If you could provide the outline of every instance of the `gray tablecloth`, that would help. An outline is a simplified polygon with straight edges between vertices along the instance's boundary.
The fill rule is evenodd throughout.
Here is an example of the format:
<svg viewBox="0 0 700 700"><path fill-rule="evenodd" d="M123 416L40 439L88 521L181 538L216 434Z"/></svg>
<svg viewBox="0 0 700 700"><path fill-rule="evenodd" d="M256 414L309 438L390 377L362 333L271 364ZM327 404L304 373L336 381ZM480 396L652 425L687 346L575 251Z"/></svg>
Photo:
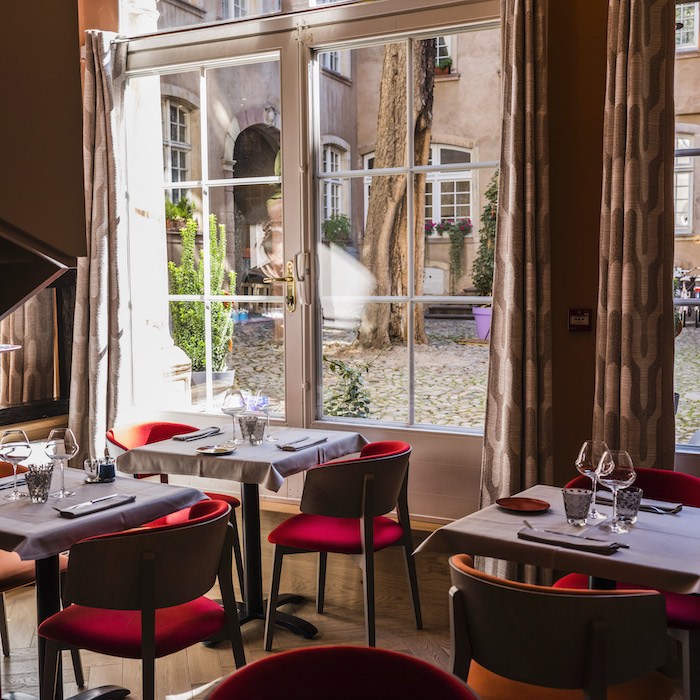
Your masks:
<svg viewBox="0 0 700 700"><path fill-rule="evenodd" d="M0 549L16 552L25 560L46 558L66 550L77 541L90 536L120 531L137 526L166 514L190 506L206 497L196 489L167 485L123 477L107 484L85 484L82 470L67 468L65 472L66 488L76 492L75 496L65 499L50 498L45 504L33 504L28 498L21 501L9 501L0 497ZM63 507L92 500L112 493L136 495L135 502L73 519L62 518L54 507ZM59 489L59 473L55 471L51 491ZM20 488L26 492L26 485Z"/></svg>
<svg viewBox="0 0 700 700"><path fill-rule="evenodd" d="M320 463L359 451L368 441L356 432L314 430L291 428L274 431L279 443L265 442L259 446L239 445L233 454L222 456L201 455L196 452L197 447L220 444L232 438L232 428L228 425L223 434L190 442L177 441L171 439L130 450L117 458L117 468L122 472L144 474L181 474L233 480L243 483L261 484L276 492L282 485L285 477L305 470ZM275 444L285 444L308 435L313 441L326 437L327 442L294 452L286 452L277 448Z"/></svg>
<svg viewBox="0 0 700 700"><path fill-rule="evenodd" d="M541 514L513 514L493 505L440 528L424 541L415 551L436 551L482 555L532 564L562 571L576 572L685 594L700 593L700 509L688 507L674 515L640 512L637 522L626 534L613 535L596 527L576 528L567 525L560 488L538 485L516 495L544 500L550 503L550 510ZM536 528L574 532L629 544L629 549L621 549L609 556L563 548L519 539L516 534L523 526L524 517ZM597 506L603 512L611 515L612 507Z"/></svg>

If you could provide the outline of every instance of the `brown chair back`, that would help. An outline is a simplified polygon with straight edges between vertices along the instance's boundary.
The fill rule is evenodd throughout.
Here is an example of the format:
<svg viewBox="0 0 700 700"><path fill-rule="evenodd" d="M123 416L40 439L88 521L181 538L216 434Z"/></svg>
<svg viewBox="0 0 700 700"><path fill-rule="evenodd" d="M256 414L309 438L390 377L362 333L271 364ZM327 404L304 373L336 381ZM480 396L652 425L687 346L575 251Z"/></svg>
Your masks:
<svg viewBox="0 0 700 700"><path fill-rule="evenodd" d="M602 591L559 589L518 583L501 579L476 571L468 555L456 555L450 559L452 586L450 593L452 640L452 669L455 674L466 680L471 659L499 676L524 683L563 689L583 688L589 698L606 698L606 686L625 682L655 670L665 662L668 654L664 596L654 591Z"/></svg>
<svg viewBox="0 0 700 700"><path fill-rule="evenodd" d="M365 512L365 505L367 501L367 484L371 483L372 505L367 516L374 517L393 511L405 487L411 448L399 454L373 458L365 458L321 465L306 472L306 478L300 506L301 511L308 514L349 518L361 518Z"/></svg>
<svg viewBox="0 0 700 700"><path fill-rule="evenodd" d="M221 504L213 519L167 527L135 530L87 539L75 544L71 549L65 584L65 596L70 602L101 609L130 610L171 607L193 600L207 593L215 584L227 535L230 506L224 502L208 501ZM227 555L230 561L230 546Z"/></svg>

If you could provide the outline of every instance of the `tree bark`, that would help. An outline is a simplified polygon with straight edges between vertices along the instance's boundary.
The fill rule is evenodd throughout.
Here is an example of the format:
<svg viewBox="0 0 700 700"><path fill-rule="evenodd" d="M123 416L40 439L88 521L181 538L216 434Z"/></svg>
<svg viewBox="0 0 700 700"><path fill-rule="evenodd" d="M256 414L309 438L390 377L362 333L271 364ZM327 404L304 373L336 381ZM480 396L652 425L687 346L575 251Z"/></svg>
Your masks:
<svg viewBox="0 0 700 700"><path fill-rule="evenodd" d="M405 175L374 176L371 184L363 251L363 262L375 277L374 295L382 296L408 296L407 184ZM374 168L384 168L404 165L407 148L406 111L406 44L398 43L385 46L381 84ZM414 42L413 75L414 164L420 166L428 163L432 117L435 46L432 40ZM407 305L403 303L391 304L366 304L358 333L358 343L365 348L384 348L392 341L406 341L408 336ZM414 249L415 293L422 294L425 244L424 230L425 174L414 175ZM415 342L426 343L422 308L416 308L414 320Z"/></svg>

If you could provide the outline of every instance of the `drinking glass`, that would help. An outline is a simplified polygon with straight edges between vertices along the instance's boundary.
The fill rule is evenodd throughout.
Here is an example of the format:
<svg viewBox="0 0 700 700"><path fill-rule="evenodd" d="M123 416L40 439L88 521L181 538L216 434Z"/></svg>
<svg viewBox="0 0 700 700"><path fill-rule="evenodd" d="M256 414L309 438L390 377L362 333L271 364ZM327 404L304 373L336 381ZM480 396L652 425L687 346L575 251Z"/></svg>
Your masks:
<svg viewBox="0 0 700 700"><path fill-rule="evenodd" d="M606 450L602 456L596 474L599 483L610 488L613 493L613 515L612 522L602 528L614 533L624 533L629 531L619 519L617 501L618 491L629 486L634 482L636 475L630 455L626 451L614 450Z"/></svg>
<svg viewBox="0 0 700 700"><path fill-rule="evenodd" d="M233 384L227 391L224 397L221 407L222 412L231 417L233 424L233 437L231 441L234 445L244 444L245 440L236 437L236 416L246 410L246 400L241 390Z"/></svg>
<svg viewBox="0 0 700 700"><path fill-rule="evenodd" d="M49 494L53 497L58 498L64 498L72 496L76 492L65 490L65 462L78 453L79 447L73 432L68 428L58 428L52 430L49 435L45 450L46 455L53 461L59 463L61 478L61 486L59 491Z"/></svg>
<svg viewBox="0 0 700 700"><path fill-rule="evenodd" d="M27 497L28 494L19 492L17 486L17 467L20 462L26 459L31 455L32 449L28 439L24 431L19 429L15 429L5 431L0 439L0 456L6 461L11 463L13 467L14 479L14 487L12 492L3 497L8 500L19 500Z"/></svg>
<svg viewBox="0 0 700 700"><path fill-rule="evenodd" d="M597 484L596 477L596 471L603 453L609 449L605 441L585 440L581 447L575 463L577 469L581 474L590 478L592 483L592 494L591 504L588 516L589 519L605 519L607 516L595 509L596 489Z"/></svg>
<svg viewBox="0 0 700 700"><path fill-rule="evenodd" d="M281 400L272 391L264 390L258 395L255 409L263 413L266 418L266 436L264 439L271 442L277 442L278 438L271 435L270 432L270 414L275 412L281 407Z"/></svg>

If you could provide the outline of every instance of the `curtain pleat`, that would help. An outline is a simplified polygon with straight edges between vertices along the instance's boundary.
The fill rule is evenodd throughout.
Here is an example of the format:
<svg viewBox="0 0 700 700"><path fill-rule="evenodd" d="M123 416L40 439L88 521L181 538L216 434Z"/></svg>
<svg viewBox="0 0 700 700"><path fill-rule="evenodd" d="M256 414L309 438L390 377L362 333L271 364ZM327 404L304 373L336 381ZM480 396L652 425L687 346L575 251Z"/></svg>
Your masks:
<svg viewBox="0 0 700 700"><path fill-rule="evenodd" d="M502 0L503 116L499 181L492 321L481 486L481 507L488 506L500 497L507 496L538 483L552 483L551 292L550 288L551 266L549 223L549 169L547 145L547 90L545 0ZM485 566L493 573L511 578L524 576L504 562Z"/></svg>
<svg viewBox="0 0 700 700"><path fill-rule="evenodd" d="M75 461L78 466L83 458L103 456L105 451L105 433L116 421L119 407L121 375L125 352L128 345L124 285L126 280L125 245L121 243L118 232L125 219L122 210L125 201L120 164L122 160L120 152L126 44L112 42L113 34L93 30L86 32L86 60L84 86L83 135L85 194L87 230L87 256L78 262L69 423L82 449Z"/></svg>
<svg viewBox="0 0 700 700"><path fill-rule="evenodd" d="M0 406L4 407L24 403L53 398L54 392L54 289L45 289L25 302L22 306L0 322L0 344L21 345L21 349L12 352L0 354L0 376L4 380L0 385Z"/></svg>
<svg viewBox="0 0 700 700"><path fill-rule="evenodd" d="M675 11L673 0L654 0L642 3L629 0L610 0L607 39L608 49L604 129L598 308L597 315L595 400L593 426L594 438L604 440L611 448L628 450L636 466L673 469L675 445L673 398L673 317L672 295L673 251L673 159L674 117L673 88Z"/></svg>

